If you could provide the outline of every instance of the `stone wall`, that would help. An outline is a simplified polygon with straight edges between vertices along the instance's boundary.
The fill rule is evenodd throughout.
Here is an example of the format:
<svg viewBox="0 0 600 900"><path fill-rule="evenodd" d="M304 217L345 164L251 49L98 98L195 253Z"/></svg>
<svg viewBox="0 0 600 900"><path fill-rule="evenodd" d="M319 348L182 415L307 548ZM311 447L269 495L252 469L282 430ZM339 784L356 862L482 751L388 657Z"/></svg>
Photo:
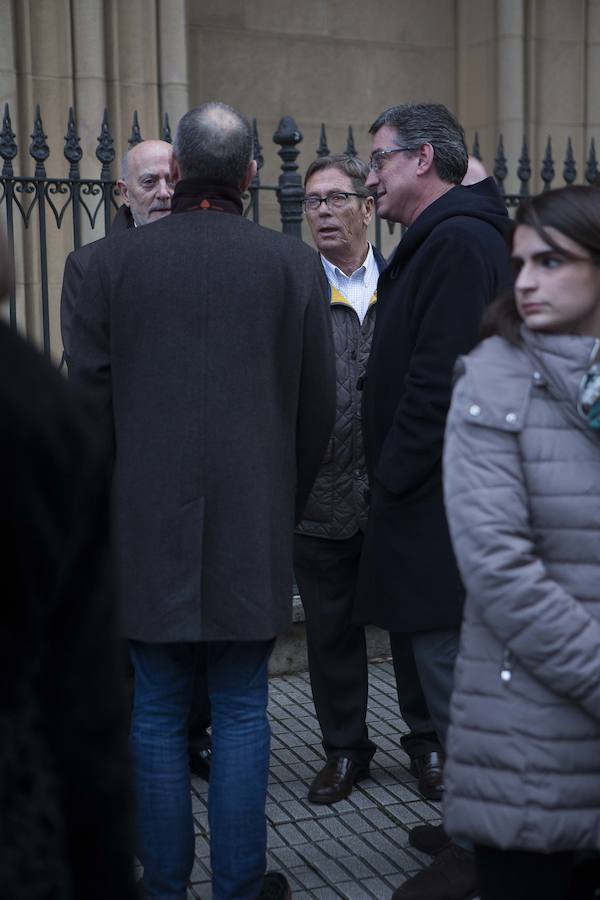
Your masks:
<svg viewBox="0 0 600 900"><path fill-rule="evenodd" d="M0 101L9 103L21 153L15 162L16 174L32 174L32 163L27 153L36 102L40 104L51 153L47 167L51 175L66 174L68 167L62 155L68 107L73 105L84 150L82 174L96 177L100 169L94 154L103 110L106 105L118 159L127 148L133 110L137 109L143 137L158 136L163 114L167 110L173 126L188 107L208 99L223 99L257 120L265 160L262 181L275 186L280 164L272 138L281 115L293 115L304 137L298 162L302 172L315 155L321 121L326 123L330 149L343 150L351 124L359 154L369 154L368 126L379 112L390 104L412 100L431 100L446 103L464 123L470 143L477 129L485 163L492 169L498 132L502 132L511 172L506 188L517 189L515 172L523 135L528 138L534 169L538 170L548 134L552 134L556 157L563 159L568 135L572 138L576 165L581 173L591 137L600 135L600 0L421 0L420 4L399 0L202 0L0 0ZM17 266L19 323L25 331L39 338L39 280L38 249L34 226L19 236ZM58 333L58 300L64 258L72 242L68 215L60 233L52 234L48 253L52 328ZM273 194L262 197L263 222L278 228L279 210ZM389 251L399 238L384 227L384 251ZM102 235L102 228L86 228L85 241Z"/></svg>

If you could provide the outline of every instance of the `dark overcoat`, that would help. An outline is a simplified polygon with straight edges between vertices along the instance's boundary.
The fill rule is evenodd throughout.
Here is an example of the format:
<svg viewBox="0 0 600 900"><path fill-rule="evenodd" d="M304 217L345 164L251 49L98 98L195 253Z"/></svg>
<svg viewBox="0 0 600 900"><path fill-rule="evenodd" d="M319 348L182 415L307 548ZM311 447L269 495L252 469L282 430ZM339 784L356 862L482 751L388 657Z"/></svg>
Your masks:
<svg viewBox="0 0 600 900"><path fill-rule="evenodd" d="M4 576L2 627L0 633L0 732L3 741L0 757L0 897L21 900L43 897L130 900L138 897L131 860L134 851L133 805L127 744L127 716L116 631L113 571L109 550L109 520L106 454L95 438L95 429L66 382L32 346L0 324L0 469L3 478L0 496L0 562Z"/></svg>
<svg viewBox="0 0 600 900"><path fill-rule="evenodd" d="M65 265L60 305L60 320L64 359L68 368L70 357L70 343L71 327L76 303L84 276L93 254L101 241L106 238L102 238L96 241L86 244L68 254ZM135 227L129 207L123 204L119 209L112 223L110 230L110 235L121 232L125 229Z"/></svg>
<svg viewBox="0 0 600 900"><path fill-rule="evenodd" d="M325 279L317 254L307 245L226 212L197 210L172 214L151 225L103 241L93 254L81 291L72 327L70 376L75 385L97 399L116 443L113 482L123 630L126 637L148 642L271 639L291 623L293 528L303 509L331 431L335 400L335 374Z"/></svg>
<svg viewBox="0 0 600 900"><path fill-rule="evenodd" d="M379 279L376 323L363 394L363 420L365 447L371 488L371 505L357 594L356 620L376 624L389 630L408 632L459 627L465 593L453 555L444 508L442 485L442 453L445 422L450 402L453 366L458 356L469 351L477 342L483 309L511 279L506 237L511 222L492 178L471 187L456 186L426 208L408 229Z"/></svg>

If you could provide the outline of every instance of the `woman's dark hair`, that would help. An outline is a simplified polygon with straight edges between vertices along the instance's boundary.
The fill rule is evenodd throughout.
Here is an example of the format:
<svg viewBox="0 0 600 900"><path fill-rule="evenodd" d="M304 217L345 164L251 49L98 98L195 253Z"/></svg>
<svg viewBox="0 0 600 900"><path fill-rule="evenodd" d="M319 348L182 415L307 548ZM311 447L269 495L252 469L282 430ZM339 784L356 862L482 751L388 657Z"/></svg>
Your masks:
<svg viewBox="0 0 600 900"><path fill-rule="evenodd" d="M596 264L600 265L600 188L577 185L544 192L519 206L515 216L515 226L526 225L532 227L548 245L563 257L570 258L572 254L557 245L547 231L548 227L555 229L583 247ZM482 323L482 339L497 334L513 343L520 343L519 331L522 321L516 306L514 290L510 289L496 300L485 312Z"/></svg>

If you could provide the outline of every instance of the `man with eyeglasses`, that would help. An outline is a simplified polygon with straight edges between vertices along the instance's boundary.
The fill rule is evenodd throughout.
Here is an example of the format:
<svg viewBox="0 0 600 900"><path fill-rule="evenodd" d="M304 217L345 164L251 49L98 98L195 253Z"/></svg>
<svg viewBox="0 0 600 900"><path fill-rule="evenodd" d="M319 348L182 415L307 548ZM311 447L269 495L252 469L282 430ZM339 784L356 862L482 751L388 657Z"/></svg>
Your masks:
<svg viewBox="0 0 600 900"><path fill-rule="evenodd" d="M364 546L357 596L356 621L378 625L389 630L401 714L410 731L400 739L421 792L430 799L442 799L445 743L464 595L449 536L442 494L442 449L454 362L477 343L483 309L510 280L509 258L505 238L511 224L493 178L468 187L460 186L468 166L463 128L444 106L432 103L392 107L380 115L370 128L373 140L368 187L374 192L378 216L408 228L378 282L378 316L364 386L364 436L371 491L371 512ZM472 854L450 842L441 825L413 828L408 839L413 846L437 856L432 866L406 882L393 894L394 900L460 900L476 896L476 875Z"/></svg>
<svg viewBox="0 0 600 900"><path fill-rule="evenodd" d="M315 804L332 804L350 795L354 783L368 776L370 762L375 750L366 726L367 692L367 660L364 627L352 624L356 584L368 511L367 480L361 429L360 396L357 383L366 366L375 322L377 279L385 261L367 239L367 230L373 216L374 200L365 184L369 170L361 160L345 155L332 155L315 160L308 168L305 179L305 213L328 280L331 317L336 356L336 421L321 468L296 534L294 551L295 573L305 611L309 668L313 695L327 761L310 786L308 799Z"/></svg>

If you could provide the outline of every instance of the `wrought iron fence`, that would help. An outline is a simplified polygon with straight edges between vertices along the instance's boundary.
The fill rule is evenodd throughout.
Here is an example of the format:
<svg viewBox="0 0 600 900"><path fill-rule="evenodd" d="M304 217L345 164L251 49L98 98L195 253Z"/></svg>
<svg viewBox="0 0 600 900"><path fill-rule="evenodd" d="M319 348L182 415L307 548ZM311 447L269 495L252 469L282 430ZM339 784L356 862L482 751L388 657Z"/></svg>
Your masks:
<svg viewBox="0 0 600 900"><path fill-rule="evenodd" d="M18 151L7 103L4 111L0 142L0 154L3 164L0 180L0 206L4 206L9 252L15 257L15 221L20 221L26 229L33 228L33 213L37 208L37 233L39 244L39 259L42 345L45 353L50 356L50 316L48 274L48 227L52 220L59 230L69 209L72 226L72 247L78 249L82 242L82 223L87 221L92 229L100 219L107 234L112 217L118 208L116 183L111 172L116 153L105 109L95 154L101 167L99 178L81 178L80 165L83 153L73 110L69 109L63 153L69 166L68 175L62 178L48 177L45 165L50 153L39 107L35 111L29 154L36 164L33 176L14 175L13 163ZM277 185L263 184L260 177L264 159L255 120L253 121L254 155L257 162L257 173L250 187L244 214L258 223L260 219L260 200L262 192L270 192L277 197L282 231L301 238L303 185L297 162L303 137L292 116L284 116L272 138L282 162ZM507 193L504 186L509 173L502 135L499 136L492 173L507 205L510 209L531 195L532 165L526 139L522 144L516 175L520 185L517 193ZM550 189L555 183L556 169L551 140L548 136L544 157L538 173L544 190ZM566 185L577 181L577 171L571 139L569 136L562 168L562 179ZM597 182L598 170L595 142L592 138L583 175L588 184ZM137 113L135 110L128 142L130 148L143 140ZM322 124L316 156L329 154L326 127ZM14 288L9 298L9 316L11 327L17 328L16 296ZM350 155L357 155L352 126L348 126L345 150ZM161 132L162 139L170 143L172 138L168 115L164 115ZM382 243L382 221L375 219L375 243L379 249ZM475 135L471 154L481 161L479 138ZM388 226L391 235L395 230L391 222Z"/></svg>

